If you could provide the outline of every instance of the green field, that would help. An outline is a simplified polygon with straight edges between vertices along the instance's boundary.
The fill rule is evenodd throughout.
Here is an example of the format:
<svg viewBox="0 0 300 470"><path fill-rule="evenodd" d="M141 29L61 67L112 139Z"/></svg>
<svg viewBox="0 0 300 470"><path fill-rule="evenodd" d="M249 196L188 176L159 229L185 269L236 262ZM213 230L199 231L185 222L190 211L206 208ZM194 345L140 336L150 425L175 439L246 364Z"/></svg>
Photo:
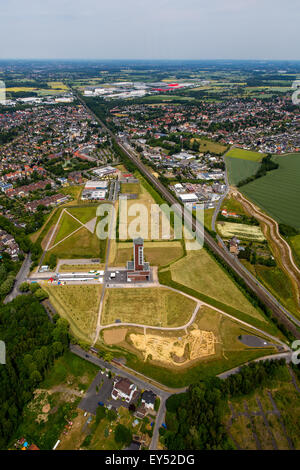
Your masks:
<svg viewBox="0 0 300 470"><path fill-rule="evenodd" d="M279 169L268 172L266 176L257 179L246 185L241 187L243 194L272 217L279 222L289 225L299 230L300 228L300 218L299 214L300 200L300 154L293 154L284 156L274 156L273 160L279 164Z"/></svg>
<svg viewBox="0 0 300 470"><path fill-rule="evenodd" d="M48 292L51 302L59 315L67 319L70 324L71 332L77 337L88 342L92 341L95 332L100 298L101 290L101 285L75 285L55 286L48 284L43 284L43 288Z"/></svg>
<svg viewBox="0 0 300 470"><path fill-rule="evenodd" d="M293 251L296 264L297 263L300 267L300 235L295 235L297 236L290 237L289 241L291 246L292 246Z"/></svg>
<svg viewBox="0 0 300 470"><path fill-rule="evenodd" d="M172 279L176 282L208 296L236 309L245 313L251 317L264 321L264 317L259 312L245 297L234 283L204 249L198 251L188 252L187 256L183 258L171 265L171 269Z"/></svg>
<svg viewBox="0 0 300 470"><path fill-rule="evenodd" d="M121 288L119 289L115 288L106 290L101 321L104 325L114 323L118 318L121 322L136 323L144 325L168 327L176 327L184 325L188 322L196 306L196 302L181 294L177 293L165 288L131 288L127 289Z"/></svg>
<svg viewBox="0 0 300 470"><path fill-rule="evenodd" d="M260 162L261 160L266 154L253 151L246 150L238 148L232 148L227 154L228 157L246 160L257 162Z"/></svg>
<svg viewBox="0 0 300 470"><path fill-rule="evenodd" d="M164 266L180 258L183 254L183 249L181 243L178 241L173 241L167 242L162 241L158 242L144 242L144 253L145 261L149 262L153 266ZM133 247L132 242L124 242L118 243L114 247L112 243L112 248L115 252L115 256L111 256L110 266L121 266L125 265L127 261L131 260L133 257Z"/></svg>
<svg viewBox="0 0 300 470"><path fill-rule="evenodd" d="M52 245L54 245L59 242L79 228L80 228L80 224L72 217L69 214L65 213L62 216L55 239Z"/></svg>
<svg viewBox="0 0 300 470"><path fill-rule="evenodd" d="M96 217L96 213L97 205L93 205L95 206L85 206L67 209L70 213L82 223L85 224L95 217Z"/></svg>
<svg viewBox="0 0 300 470"><path fill-rule="evenodd" d="M227 155L225 159L228 173L229 183L232 185L237 185L241 181L247 178L252 176L256 173L260 166L259 162L254 160L238 158L231 157Z"/></svg>
<svg viewBox="0 0 300 470"><path fill-rule="evenodd" d="M202 138L192 138L191 141L191 145L196 140L199 145L199 152L209 152L217 154L222 154L226 151L227 147L217 142Z"/></svg>

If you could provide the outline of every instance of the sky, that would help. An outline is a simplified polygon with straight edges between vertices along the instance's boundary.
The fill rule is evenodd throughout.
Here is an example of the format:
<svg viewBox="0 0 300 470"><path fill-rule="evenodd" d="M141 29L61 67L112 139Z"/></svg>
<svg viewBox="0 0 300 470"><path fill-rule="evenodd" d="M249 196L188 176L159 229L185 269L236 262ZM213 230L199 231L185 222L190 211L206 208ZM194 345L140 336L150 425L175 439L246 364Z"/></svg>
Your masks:
<svg viewBox="0 0 300 470"><path fill-rule="evenodd" d="M104 0L0 0L0 59L25 58L36 59L177 59L195 60L208 59L275 59L300 60L299 35L298 36L300 7L298 0Z"/></svg>

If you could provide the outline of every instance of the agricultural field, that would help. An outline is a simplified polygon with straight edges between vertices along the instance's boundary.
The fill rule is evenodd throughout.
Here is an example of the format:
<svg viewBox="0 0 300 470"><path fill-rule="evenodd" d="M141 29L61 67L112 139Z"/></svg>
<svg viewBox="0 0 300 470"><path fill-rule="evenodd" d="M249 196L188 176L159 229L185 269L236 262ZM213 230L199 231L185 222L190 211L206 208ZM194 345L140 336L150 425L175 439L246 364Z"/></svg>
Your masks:
<svg viewBox="0 0 300 470"><path fill-rule="evenodd" d="M104 344L111 345L129 353L127 365L171 387L179 387L187 385L200 378L214 375L230 369L236 364L240 364L252 358L274 353L276 348L269 346L262 348L251 348L242 343L239 338L241 334L257 335L251 328L245 328L212 308L203 305L198 312L193 324L185 330L171 331L160 331L147 328L145 335L141 328L113 328L101 331Z"/></svg>
<svg viewBox="0 0 300 470"><path fill-rule="evenodd" d="M219 222L217 225L217 229L221 236L221 237L226 239L231 238L235 236L240 239L244 240L257 241L261 242L265 240L265 238L260 227L261 226L256 226L237 223L227 222Z"/></svg>
<svg viewBox="0 0 300 470"><path fill-rule="evenodd" d="M215 142L202 138L192 138L191 141L191 145L195 141L200 144L199 148L199 152L210 152L216 154L223 154L227 149L227 147L219 143Z"/></svg>
<svg viewBox="0 0 300 470"><path fill-rule="evenodd" d="M16 438L25 437L29 443L33 443L38 446L41 450L52 450L55 444L62 434L65 436L72 432L77 418L80 413L77 408L79 402L99 370L98 367L67 351L63 356L57 359L44 380L35 391L34 397L26 406L22 415L22 421L16 433ZM70 430L68 422L73 422Z"/></svg>
<svg viewBox="0 0 300 470"><path fill-rule="evenodd" d="M113 324L118 320L129 323L136 323L144 325L168 327L176 327L184 325L189 321L196 307L196 302L183 295L165 288L156 287L158 288L121 288L107 289L105 293L104 301L101 319L103 325Z"/></svg>
<svg viewBox="0 0 300 470"><path fill-rule="evenodd" d="M238 148L233 148L229 150L229 152L225 155L228 157L257 162L260 162L265 155L266 157L266 154L253 151L246 150Z"/></svg>
<svg viewBox="0 0 300 470"><path fill-rule="evenodd" d="M265 322L264 317L260 313L246 298L240 290L216 262L212 258L205 249L192 252L188 252L187 256L174 263L170 267L171 275L173 280L178 283L193 289L198 292L240 311L245 313L251 317Z"/></svg>
<svg viewBox="0 0 300 470"><path fill-rule="evenodd" d="M300 199L300 154L294 154L278 156L274 156L273 160L279 164L279 169L268 172L266 176L259 178L240 188L242 193L273 218L279 222L293 227L298 230L300 229L300 219L299 215Z"/></svg>
<svg viewBox="0 0 300 470"><path fill-rule="evenodd" d="M43 283L43 288L49 295L50 300L56 310L60 316L67 319L70 324L71 332L77 337L87 342L91 342L95 331L101 292L101 285L66 285L62 286L54 285Z"/></svg>
<svg viewBox="0 0 300 470"><path fill-rule="evenodd" d="M300 441L299 437L300 397L299 389L296 388L299 383L296 378L296 387L293 383L288 367L286 367L276 381L254 392L254 393L237 398L230 399L228 410L224 419L224 424L235 444L236 448L246 450L288 450L300 448ZM246 413L246 405L248 409Z"/></svg>
<svg viewBox="0 0 300 470"><path fill-rule="evenodd" d="M183 256L183 248L181 242L177 241L163 242L146 242L144 244L144 253L145 261L149 262L151 266L165 266ZM132 242L123 242L121 243L116 243L114 249L111 245L112 251L112 255L110 258L110 266L124 266L127 262L133 258L133 247Z"/></svg>
<svg viewBox="0 0 300 470"><path fill-rule="evenodd" d="M260 162L248 159L236 158L231 157L227 154L225 160L227 168L229 183L232 185L237 185L241 181L245 179L254 175L260 167Z"/></svg>

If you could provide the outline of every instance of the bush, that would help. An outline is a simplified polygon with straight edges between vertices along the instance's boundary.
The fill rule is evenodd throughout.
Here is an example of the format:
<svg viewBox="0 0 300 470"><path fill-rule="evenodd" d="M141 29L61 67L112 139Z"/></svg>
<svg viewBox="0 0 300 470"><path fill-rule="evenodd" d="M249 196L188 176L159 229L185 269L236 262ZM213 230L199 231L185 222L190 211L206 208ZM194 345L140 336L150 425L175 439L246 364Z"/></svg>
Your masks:
<svg viewBox="0 0 300 470"><path fill-rule="evenodd" d="M120 444L127 445L129 445L132 439L132 432L122 424L118 424L116 427L115 432L115 441Z"/></svg>

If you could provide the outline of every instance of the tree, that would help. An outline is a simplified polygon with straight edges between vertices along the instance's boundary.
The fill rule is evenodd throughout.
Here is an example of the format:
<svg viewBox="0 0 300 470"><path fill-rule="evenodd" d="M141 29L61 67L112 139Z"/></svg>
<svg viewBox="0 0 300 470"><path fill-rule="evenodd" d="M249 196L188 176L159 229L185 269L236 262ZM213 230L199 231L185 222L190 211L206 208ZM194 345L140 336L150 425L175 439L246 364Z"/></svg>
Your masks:
<svg viewBox="0 0 300 470"><path fill-rule="evenodd" d="M24 292L28 292L29 290L29 284L27 282L23 282L19 287L19 290L24 293Z"/></svg>
<svg viewBox="0 0 300 470"><path fill-rule="evenodd" d="M128 428L121 424L119 424L116 426L115 433L115 441L120 444L127 445L129 445L132 439L132 434L130 430Z"/></svg>
<svg viewBox="0 0 300 470"><path fill-rule="evenodd" d="M106 415L104 406L101 406L99 405L96 411L96 424L98 425L103 418L105 418L105 414Z"/></svg>

